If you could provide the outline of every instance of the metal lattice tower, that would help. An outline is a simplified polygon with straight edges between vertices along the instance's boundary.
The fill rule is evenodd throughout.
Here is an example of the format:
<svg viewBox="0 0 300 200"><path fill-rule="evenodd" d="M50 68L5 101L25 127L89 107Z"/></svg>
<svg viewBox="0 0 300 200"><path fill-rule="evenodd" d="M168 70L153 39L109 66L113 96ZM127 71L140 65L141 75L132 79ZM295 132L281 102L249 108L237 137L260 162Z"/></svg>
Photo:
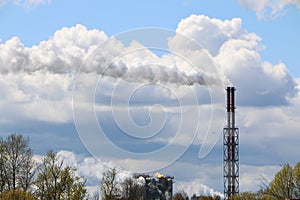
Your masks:
<svg viewBox="0 0 300 200"><path fill-rule="evenodd" d="M223 154L224 161L223 166L224 164L224 194L226 199L227 199L237 193L239 193L239 129L235 125L235 87L227 87L226 92L227 90L227 124L224 128L223 133L223 144L224 156Z"/></svg>

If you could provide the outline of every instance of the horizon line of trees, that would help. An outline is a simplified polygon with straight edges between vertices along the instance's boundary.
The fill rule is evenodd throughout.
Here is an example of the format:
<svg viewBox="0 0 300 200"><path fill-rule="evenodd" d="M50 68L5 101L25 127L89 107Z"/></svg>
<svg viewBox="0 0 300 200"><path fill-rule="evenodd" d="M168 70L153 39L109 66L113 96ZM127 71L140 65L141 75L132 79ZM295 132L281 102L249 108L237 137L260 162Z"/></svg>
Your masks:
<svg viewBox="0 0 300 200"><path fill-rule="evenodd" d="M34 162L33 157L33 152L29 144L29 138L25 138L20 134L12 133L4 139L0 136L0 200L94 200L113 200L117 199L128 200L139 200L143 199L144 190L144 186L140 184L132 177L128 177L123 180L117 179L118 172L115 168L109 169L102 174L102 178L99 182L99 189L101 193L97 192L92 195L88 194L86 188L86 179L76 175L76 169L71 166L66 166L64 163L53 150L49 150L43 158L41 163ZM272 181L268 182L265 178L262 183L261 188L258 192L243 192L232 197L228 200L272 200L295 199L300 199L300 161L293 167L287 163L283 165L280 171L276 173ZM173 196L172 200L185 200L190 199L185 191L178 191ZM219 199L219 197L202 196L202 199Z"/></svg>

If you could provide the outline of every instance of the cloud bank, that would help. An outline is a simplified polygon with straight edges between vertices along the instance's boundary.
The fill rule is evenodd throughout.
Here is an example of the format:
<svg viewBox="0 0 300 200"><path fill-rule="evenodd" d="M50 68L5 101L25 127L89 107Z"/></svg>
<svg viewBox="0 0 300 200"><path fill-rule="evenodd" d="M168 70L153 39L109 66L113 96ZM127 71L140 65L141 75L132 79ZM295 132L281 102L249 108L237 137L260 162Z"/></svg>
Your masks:
<svg viewBox="0 0 300 200"><path fill-rule="evenodd" d="M295 96L297 92L295 82L288 72L283 62L275 65L261 59L260 52L261 48L260 39L255 33L249 33L243 28L241 19L222 20L201 16L192 15L179 23L176 31L199 43L202 49L197 49L190 43L186 43L183 37L178 34L169 39L169 47L171 52L179 52L188 60L201 66L201 71L197 71L183 60L171 54L160 57L138 43L134 41L127 47L120 41L113 39L103 45L101 49L96 47L108 40L108 36L102 31L96 30L89 30L82 25L60 29L49 40L40 42L38 46L25 47L18 37L14 37L0 44L0 66L2 94L2 109L6 110L8 106L13 107L17 106L16 113L22 110L21 115L25 117L37 118L38 120L64 122L71 120L70 109L73 81L77 70L81 67L81 72L103 74L115 78L122 77L129 81L144 81L152 83L159 82L163 83L170 82L189 85L213 82L220 76L224 83L236 85L240 91L239 103L243 105L257 106L276 105L289 105L289 99ZM139 51L133 52L109 63L114 57L132 49L142 49ZM67 109L59 118L52 116L56 109L62 112L61 105ZM40 107L48 107L43 116L36 114ZM219 74L214 74L212 63L216 66ZM2 116L3 121L7 117ZM84 61L85 65L81 66Z"/></svg>
<svg viewBox="0 0 300 200"><path fill-rule="evenodd" d="M126 44L116 37L110 39L102 30L89 30L83 25L62 28L46 41L41 41L39 45L28 47L24 46L20 39L15 37L0 44L0 77L2 96L0 103L1 115L1 124L12 124L23 121L34 120L50 123L73 123L72 106L72 99L74 83L79 68L84 75L82 85L76 84L82 88L83 94L81 103L85 103L85 88L89 87L102 75L101 84L96 91L96 107L101 115L110 104L116 81L120 78L124 78L120 91L113 95L121 102L126 93L126 89L135 82L158 83L165 85L170 82L180 84L176 86L166 85L173 90L177 96L185 97L189 96L186 89L192 85L198 101L198 105L202 106L201 112L209 117L209 111L205 106L210 104L209 95L201 85L205 79L213 82L219 78L226 85L236 85L238 90L238 104L247 107L291 106L298 93L297 84L287 71L285 63L272 64L261 59L260 52L262 48L259 37L254 33L250 33L242 27L242 20L238 18L225 21L201 15L192 15L179 23L174 36L170 36L167 44L170 51L183 55L179 57L172 53L157 55L138 41L130 41ZM174 136L174 127L178 126L180 118L176 96L161 87L148 87L145 91L137 92L131 102L131 109L132 119L141 120L137 123L146 125L150 117L144 114L149 107L155 104L163 105L169 114L166 122L171 128L165 130L167 134L151 140L164 143L170 142ZM183 146L193 139L192 125L188 123L183 131L185 135L175 143ZM224 112L220 112L215 121L220 121L213 126L219 126L218 134L222 128L222 120L224 120ZM200 125L205 128L208 118L203 117ZM191 107L181 107L183 112L190 113ZM105 125L112 130L112 124L106 120ZM200 70L196 70L190 63L201 66ZM202 143L205 132L196 140ZM221 92L219 103L223 101L223 96ZM223 105L219 105L219 110L224 110ZM196 115L190 115L191 120ZM180 83L187 86L181 87ZM105 115L108 120L110 115Z"/></svg>

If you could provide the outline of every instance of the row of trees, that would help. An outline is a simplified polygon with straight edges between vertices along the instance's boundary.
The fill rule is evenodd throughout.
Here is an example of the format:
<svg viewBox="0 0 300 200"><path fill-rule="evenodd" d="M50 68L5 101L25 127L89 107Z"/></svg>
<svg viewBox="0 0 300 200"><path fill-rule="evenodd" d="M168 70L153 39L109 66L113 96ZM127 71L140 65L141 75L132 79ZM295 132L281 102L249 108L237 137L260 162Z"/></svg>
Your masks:
<svg viewBox="0 0 300 200"><path fill-rule="evenodd" d="M29 139L17 134L11 134L6 139L0 138L0 199L6 200L37 200L35 199L44 200L60 200L64 199L73 200L81 200L86 198L85 182L82 178L75 175L75 169L69 166L64 166L63 161L59 160L55 152L49 151L43 159L41 164L38 164L33 161L33 152L29 145Z"/></svg>
<svg viewBox="0 0 300 200"><path fill-rule="evenodd" d="M33 152L29 145L29 139L17 134L10 134L6 139L0 138L0 199L7 200L66 200L81 200L88 199L97 200L101 199L106 200L120 199L127 200L137 200L141 198L145 192L144 185L136 181L135 178L129 177L124 180L118 179L118 172L115 168L105 171L100 182L100 186L101 196L98 192L93 196L88 197L84 177L77 177L76 171L73 167L64 165L63 160L59 159L56 153L50 150L44 157L41 163L35 163L33 159ZM300 162L293 167L288 164L283 165L281 170L277 173L271 182L263 181L262 189L256 193L248 192L241 193L230 198L230 200L271 200L294 199L300 199ZM183 190L174 194L173 200L185 200L189 198Z"/></svg>

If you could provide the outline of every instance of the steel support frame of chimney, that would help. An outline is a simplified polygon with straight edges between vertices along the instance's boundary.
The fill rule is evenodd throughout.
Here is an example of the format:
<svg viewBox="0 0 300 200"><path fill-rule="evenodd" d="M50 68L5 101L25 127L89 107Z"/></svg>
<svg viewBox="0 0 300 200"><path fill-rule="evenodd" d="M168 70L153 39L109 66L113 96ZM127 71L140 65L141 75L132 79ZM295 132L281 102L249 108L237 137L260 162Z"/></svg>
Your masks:
<svg viewBox="0 0 300 200"><path fill-rule="evenodd" d="M234 195L239 193L239 129L235 125L235 87L227 87L226 92L227 90L227 123L223 130L223 158L224 158L223 162L224 172L223 170L224 180L224 191L225 199L227 199Z"/></svg>

